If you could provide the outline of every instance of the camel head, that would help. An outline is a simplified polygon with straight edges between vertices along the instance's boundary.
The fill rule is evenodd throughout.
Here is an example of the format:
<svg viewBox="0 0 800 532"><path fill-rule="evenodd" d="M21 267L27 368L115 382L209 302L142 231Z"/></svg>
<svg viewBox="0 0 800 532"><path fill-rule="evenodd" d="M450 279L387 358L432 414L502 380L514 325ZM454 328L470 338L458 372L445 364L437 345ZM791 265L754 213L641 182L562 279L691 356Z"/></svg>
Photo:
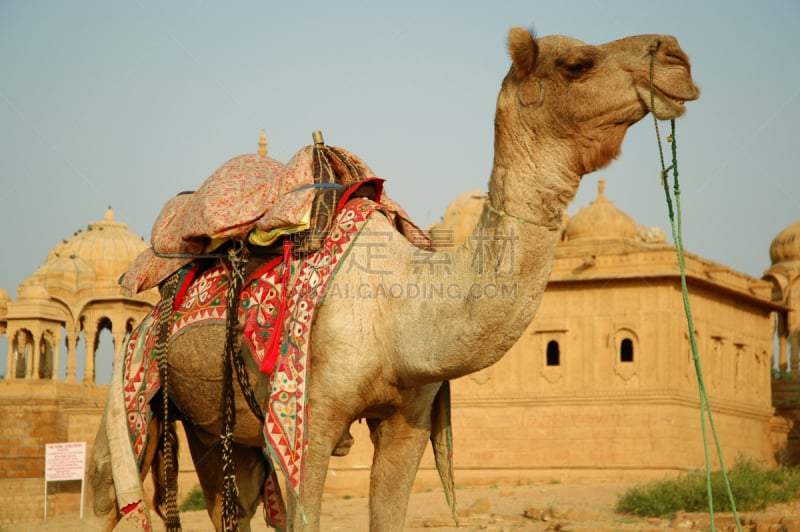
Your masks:
<svg viewBox="0 0 800 532"><path fill-rule="evenodd" d="M551 150L570 167L565 169L580 176L607 165L618 154L627 128L651 112L659 119L674 119L685 112L684 102L699 98L699 91L692 78L689 59L674 37L663 35L643 35L630 37L595 46L564 36L548 36L536 39L528 30L513 27L509 33L508 49L512 60L511 68L503 83L498 100L496 123L496 152L508 151L510 157L543 149Z"/></svg>

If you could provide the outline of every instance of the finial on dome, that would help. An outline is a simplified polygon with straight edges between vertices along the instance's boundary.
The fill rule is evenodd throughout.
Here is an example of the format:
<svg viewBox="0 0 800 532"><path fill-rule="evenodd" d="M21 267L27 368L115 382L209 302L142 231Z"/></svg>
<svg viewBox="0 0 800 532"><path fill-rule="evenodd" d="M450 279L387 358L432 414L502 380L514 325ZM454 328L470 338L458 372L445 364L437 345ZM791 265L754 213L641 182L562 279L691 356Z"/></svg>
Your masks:
<svg viewBox="0 0 800 532"><path fill-rule="evenodd" d="M598 196L602 196L604 195L605 185L605 179L599 179L598 182Z"/></svg>
<svg viewBox="0 0 800 532"><path fill-rule="evenodd" d="M110 205L109 205L103 219L105 221L114 221L114 214L112 209Z"/></svg>
<svg viewBox="0 0 800 532"><path fill-rule="evenodd" d="M264 129L261 130L259 145L259 150L258 152L261 157L266 157L267 153L267 143L266 134Z"/></svg>

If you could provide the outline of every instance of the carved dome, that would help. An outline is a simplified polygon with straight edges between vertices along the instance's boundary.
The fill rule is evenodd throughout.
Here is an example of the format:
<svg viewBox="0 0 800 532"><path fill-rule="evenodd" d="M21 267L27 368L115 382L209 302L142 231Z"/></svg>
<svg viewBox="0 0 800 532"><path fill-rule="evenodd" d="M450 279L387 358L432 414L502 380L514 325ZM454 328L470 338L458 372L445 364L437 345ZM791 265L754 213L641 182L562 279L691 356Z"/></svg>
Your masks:
<svg viewBox="0 0 800 532"><path fill-rule="evenodd" d="M800 260L800 219L780 232L773 240L770 247L770 257L773 265L783 262L797 261Z"/></svg>
<svg viewBox="0 0 800 532"><path fill-rule="evenodd" d="M618 238L635 239L637 234L637 225L631 217L619 209L609 200L604 195L605 180L600 179L598 183L598 196L590 205L582 208L566 223L565 230L566 240L575 240L585 238Z"/></svg>
<svg viewBox="0 0 800 532"><path fill-rule="evenodd" d="M51 294L71 299L78 295L82 297L119 295L118 279L130 266L133 261L148 245L142 238L128 231L127 224L115 221L113 212L110 207L106 212L103 220L89 223L87 230L76 232L74 236L64 240L53 248L48 255L45 264L41 267L27 280L22 283L19 287L35 285L44 286Z"/></svg>
<svg viewBox="0 0 800 532"><path fill-rule="evenodd" d="M427 229L436 246L445 248L458 246L467 239L477 224L483 209L485 198L485 193L478 189L459 194L448 206L441 221Z"/></svg>

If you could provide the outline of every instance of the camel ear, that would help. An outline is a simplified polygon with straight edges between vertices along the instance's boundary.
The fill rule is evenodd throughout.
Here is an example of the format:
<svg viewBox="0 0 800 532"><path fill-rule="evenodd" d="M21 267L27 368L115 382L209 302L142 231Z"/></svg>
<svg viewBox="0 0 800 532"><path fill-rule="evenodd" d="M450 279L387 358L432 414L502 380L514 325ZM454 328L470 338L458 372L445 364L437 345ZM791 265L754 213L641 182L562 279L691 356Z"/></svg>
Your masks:
<svg viewBox="0 0 800 532"><path fill-rule="evenodd" d="M524 29L519 27L512 27L509 32L508 41L508 48L513 64L513 71L518 79L523 79L529 75L533 70L535 66L539 51L538 46L530 31Z"/></svg>

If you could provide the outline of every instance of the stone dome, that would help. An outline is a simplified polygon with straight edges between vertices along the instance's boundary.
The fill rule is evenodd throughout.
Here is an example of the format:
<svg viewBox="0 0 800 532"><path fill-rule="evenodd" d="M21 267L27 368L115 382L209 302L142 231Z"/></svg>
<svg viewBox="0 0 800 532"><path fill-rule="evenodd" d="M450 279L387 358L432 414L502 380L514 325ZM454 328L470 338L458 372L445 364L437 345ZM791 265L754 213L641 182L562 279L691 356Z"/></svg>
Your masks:
<svg viewBox="0 0 800 532"><path fill-rule="evenodd" d="M591 204L580 209L565 225L565 236L567 241L585 238L616 238L635 239L637 234L637 225L633 219L614 205L604 194L605 181L601 178L598 183L598 196Z"/></svg>
<svg viewBox="0 0 800 532"><path fill-rule="evenodd" d="M783 262L797 261L800 260L800 219L781 231L773 240L770 246L770 257L773 265Z"/></svg>
<svg viewBox="0 0 800 532"><path fill-rule="evenodd" d="M109 207L102 221L91 222L86 230L76 232L73 236L57 244L48 254L45 264L19 286L37 285L45 286L51 294L71 299L78 295L82 297L99 296L119 296L118 279L128 269L135 258L149 245L140 237L130 232L125 223L115 221L113 210Z"/></svg>
<svg viewBox="0 0 800 532"><path fill-rule="evenodd" d="M428 231L435 245L444 248L458 246L466 240L475 228L482 212L486 196L481 190L477 189L459 194L448 206L441 221L431 226Z"/></svg>

